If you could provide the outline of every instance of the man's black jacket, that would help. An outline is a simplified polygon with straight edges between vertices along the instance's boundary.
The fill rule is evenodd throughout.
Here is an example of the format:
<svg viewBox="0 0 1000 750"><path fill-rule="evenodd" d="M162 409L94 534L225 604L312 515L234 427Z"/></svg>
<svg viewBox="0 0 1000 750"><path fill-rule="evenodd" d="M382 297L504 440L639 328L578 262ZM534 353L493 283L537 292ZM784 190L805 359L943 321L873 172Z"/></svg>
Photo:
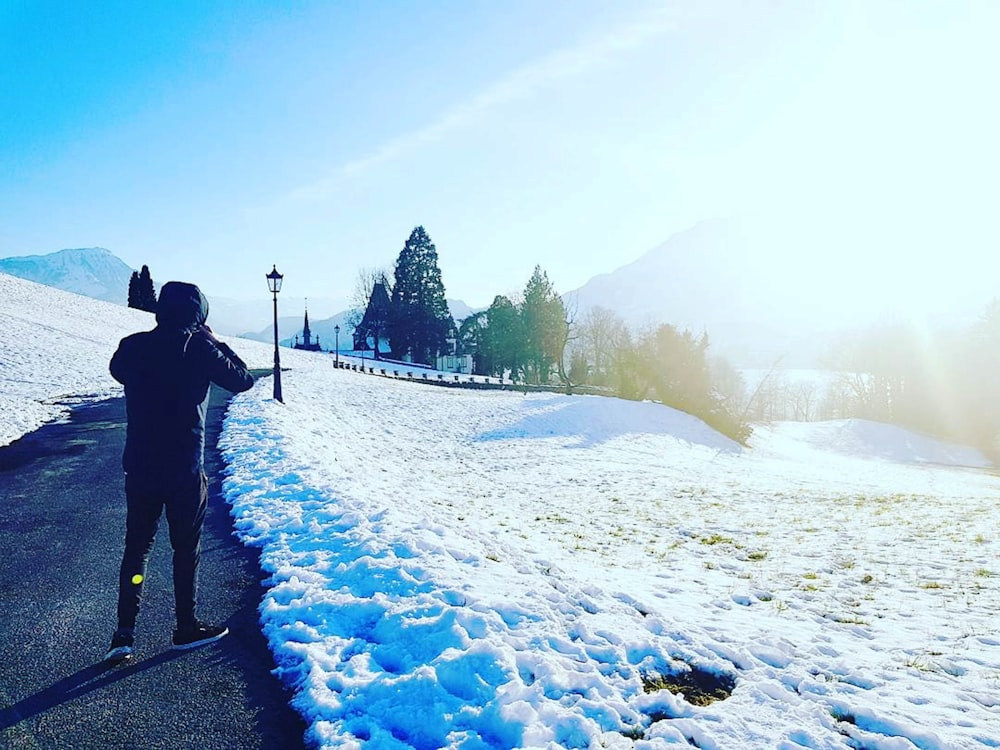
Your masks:
<svg viewBox="0 0 1000 750"><path fill-rule="evenodd" d="M148 479L172 479L201 472L203 468L205 413L210 382L235 393L249 390L254 381L245 364L226 344L218 342L203 327L208 315L208 302L195 285L169 281L162 287L156 313L157 326L154 330L131 335L122 340L110 363L110 372L125 388L128 423L123 465L127 473L135 473Z"/></svg>

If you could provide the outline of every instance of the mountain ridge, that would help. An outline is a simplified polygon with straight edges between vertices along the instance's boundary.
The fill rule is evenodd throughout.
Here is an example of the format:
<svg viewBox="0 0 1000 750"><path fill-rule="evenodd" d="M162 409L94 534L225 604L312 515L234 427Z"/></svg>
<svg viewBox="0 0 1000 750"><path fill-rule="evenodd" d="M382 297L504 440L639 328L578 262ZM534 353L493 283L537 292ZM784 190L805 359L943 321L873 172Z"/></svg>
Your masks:
<svg viewBox="0 0 1000 750"><path fill-rule="evenodd" d="M0 259L0 272L13 276L96 299L123 305L127 303L128 285L133 270L110 251L102 247L64 249L45 255L16 256Z"/></svg>

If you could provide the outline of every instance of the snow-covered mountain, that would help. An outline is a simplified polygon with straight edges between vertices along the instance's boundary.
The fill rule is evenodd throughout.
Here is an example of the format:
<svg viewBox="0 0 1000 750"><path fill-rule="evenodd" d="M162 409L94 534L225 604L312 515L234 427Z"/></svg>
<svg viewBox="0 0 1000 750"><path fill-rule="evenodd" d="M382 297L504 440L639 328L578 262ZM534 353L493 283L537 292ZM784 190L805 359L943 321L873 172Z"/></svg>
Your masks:
<svg viewBox="0 0 1000 750"><path fill-rule="evenodd" d="M122 305L127 305L128 285L133 269L108 250L100 247L67 249L45 255L11 257L0 259L0 272L55 288L89 297Z"/></svg>
<svg viewBox="0 0 1000 750"><path fill-rule="evenodd" d="M587 310L597 305L614 311L635 329L665 323L709 335L713 352L721 353L744 365L765 365L781 355L809 365L825 350L824 335L833 329L824 301L807 293L811 275L817 272L803 264L796 268L772 268L773 260L738 222L719 219L702 222L645 253L637 260L610 273L594 277L578 289L564 295L580 322L585 319Z"/></svg>

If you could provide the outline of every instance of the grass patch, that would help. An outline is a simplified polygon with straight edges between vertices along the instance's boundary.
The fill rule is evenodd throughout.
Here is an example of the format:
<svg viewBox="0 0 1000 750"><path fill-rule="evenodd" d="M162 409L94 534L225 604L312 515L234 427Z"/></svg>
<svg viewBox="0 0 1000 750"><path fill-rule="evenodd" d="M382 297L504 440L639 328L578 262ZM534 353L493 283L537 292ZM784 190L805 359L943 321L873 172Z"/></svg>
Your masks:
<svg viewBox="0 0 1000 750"><path fill-rule="evenodd" d="M702 543L709 546L719 544L733 544L733 539L719 534L713 534L707 537L702 537L698 540Z"/></svg>
<svg viewBox="0 0 1000 750"><path fill-rule="evenodd" d="M717 673L691 666L689 669L675 673L663 675L652 673L642 675L643 690L648 693L666 690L681 696L691 705L706 706L712 703L730 697L735 687L736 681L735 677L722 673Z"/></svg>
<svg viewBox="0 0 1000 750"><path fill-rule="evenodd" d="M925 672L932 671L931 665L925 660L918 656L914 655L907 658L903 663L903 667L914 669L918 671Z"/></svg>
<svg viewBox="0 0 1000 750"><path fill-rule="evenodd" d="M851 615L846 616L838 616L833 618L836 623L869 626L870 622L857 616Z"/></svg>
<svg viewBox="0 0 1000 750"><path fill-rule="evenodd" d="M645 730L639 726L633 726L635 727L630 727L622 731L621 733L625 738L633 740L642 740L645 736Z"/></svg>

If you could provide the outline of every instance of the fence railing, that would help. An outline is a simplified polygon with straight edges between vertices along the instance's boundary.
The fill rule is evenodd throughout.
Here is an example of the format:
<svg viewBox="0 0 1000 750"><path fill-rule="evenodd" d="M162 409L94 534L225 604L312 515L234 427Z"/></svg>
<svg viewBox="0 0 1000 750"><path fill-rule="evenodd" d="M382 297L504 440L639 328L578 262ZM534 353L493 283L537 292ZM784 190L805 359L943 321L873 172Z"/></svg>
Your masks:
<svg viewBox="0 0 1000 750"><path fill-rule="evenodd" d="M592 386L557 384L529 384L498 376L488 376L459 373L448 373L426 369L422 366L396 363L389 364L383 360L374 360L361 363L341 359L333 366L349 371L404 381L437 386L483 390L508 390L522 392L548 392L579 395L613 395L609 389Z"/></svg>

